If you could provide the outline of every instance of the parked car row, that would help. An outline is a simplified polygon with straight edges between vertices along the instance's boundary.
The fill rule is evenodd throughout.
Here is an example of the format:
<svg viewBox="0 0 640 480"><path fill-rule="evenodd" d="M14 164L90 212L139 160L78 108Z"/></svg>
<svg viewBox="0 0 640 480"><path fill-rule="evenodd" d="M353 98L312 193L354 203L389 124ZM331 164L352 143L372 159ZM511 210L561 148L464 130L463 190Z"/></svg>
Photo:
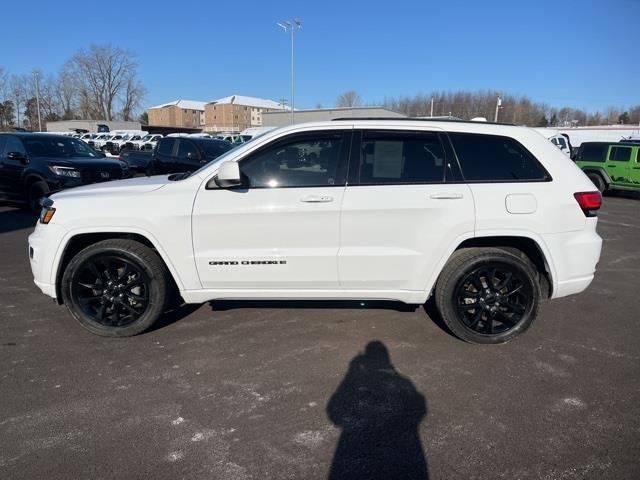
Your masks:
<svg viewBox="0 0 640 480"><path fill-rule="evenodd" d="M174 173L194 171L235 147L224 140L202 137L176 137L168 136L160 139L153 150L126 150L121 153L119 158L130 166L132 173L149 175Z"/></svg>
<svg viewBox="0 0 640 480"><path fill-rule="evenodd" d="M126 178L139 174L149 175L178 173L194 171L235 147L228 142L211 138L183 137L158 137L158 145L152 150L123 150L119 158L109 157L82 140L68 136L39 133L2 133L0 137L0 203L26 207L39 212L41 199L52 193L69 188L93 183Z"/></svg>

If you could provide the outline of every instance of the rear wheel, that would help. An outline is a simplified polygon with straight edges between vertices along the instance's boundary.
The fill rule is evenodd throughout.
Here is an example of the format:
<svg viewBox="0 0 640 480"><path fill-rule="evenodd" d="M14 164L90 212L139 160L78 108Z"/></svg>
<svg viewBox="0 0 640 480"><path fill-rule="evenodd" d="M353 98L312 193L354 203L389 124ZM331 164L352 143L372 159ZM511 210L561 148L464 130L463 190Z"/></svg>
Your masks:
<svg viewBox="0 0 640 480"><path fill-rule="evenodd" d="M536 271L527 259L503 250L495 248L473 249L462 250L456 253L445 267L438 280L435 291L435 301L444 322L456 336L468 342L486 344L505 343L526 330L536 317L540 292Z"/></svg>
<svg viewBox="0 0 640 480"><path fill-rule="evenodd" d="M84 249L73 258L65 270L62 281L62 291L63 299L70 312L84 327L95 334L112 337L122 337L135 335L149 328L163 313L169 291L169 284L165 267L161 260L154 251L136 241L120 239L112 239L99 242Z"/></svg>
<svg viewBox="0 0 640 480"><path fill-rule="evenodd" d="M588 177L601 193L605 191L607 187L606 183L603 178L599 173L592 172L588 172L587 175Z"/></svg>

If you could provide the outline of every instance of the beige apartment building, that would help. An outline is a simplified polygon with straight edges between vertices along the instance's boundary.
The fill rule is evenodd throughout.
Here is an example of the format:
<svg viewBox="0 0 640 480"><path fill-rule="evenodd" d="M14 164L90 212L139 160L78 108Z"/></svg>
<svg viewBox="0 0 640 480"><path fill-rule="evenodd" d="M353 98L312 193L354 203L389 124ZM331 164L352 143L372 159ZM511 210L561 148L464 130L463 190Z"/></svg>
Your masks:
<svg viewBox="0 0 640 480"><path fill-rule="evenodd" d="M207 102L188 100L178 100L164 104L148 108L148 115L149 125L158 126L167 126L189 128L204 128L205 124L205 108Z"/></svg>
<svg viewBox="0 0 640 480"><path fill-rule="evenodd" d="M272 100L234 95L209 102L186 100L178 100L153 107L148 109L149 125L157 126L191 128L199 128L207 132L240 132L250 127L262 126L263 122L262 114L267 112L287 110L286 107Z"/></svg>
<svg viewBox="0 0 640 480"><path fill-rule="evenodd" d="M262 114L266 112L275 111L281 111L286 109L286 107L272 100L236 95L225 97L208 103L205 108L205 131L212 132L220 131L239 132L247 128L262 126Z"/></svg>

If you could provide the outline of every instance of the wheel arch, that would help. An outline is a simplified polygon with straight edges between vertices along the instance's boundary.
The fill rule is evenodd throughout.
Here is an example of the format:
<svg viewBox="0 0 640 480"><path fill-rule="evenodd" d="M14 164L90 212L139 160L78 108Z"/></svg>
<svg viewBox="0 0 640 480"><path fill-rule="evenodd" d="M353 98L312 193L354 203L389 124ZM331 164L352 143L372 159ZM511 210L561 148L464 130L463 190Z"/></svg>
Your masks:
<svg viewBox="0 0 640 480"><path fill-rule="evenodd" d="M34 183L41 181L47 183L48 186L48 184L47 180L41 175L37 173L29 172L24 176L23 184L23 188L25 193L28 192L29 187Z"/></svg>
<svg viewBox="0 0 640 480"><path fill-rule="evenodd" d="M98 232L72 232L60 248L61 253L57 257L56 266L54 264L56 301L62 305L61 285L63 274L68 264L75 255L85 248L100 241L110 239L126 239L136 241L155 251L167 269L174 287L181 291L183 284L175 268L168 259L166 253L159 247L159 243L150 235L146 232L134 231L100 231Z"/></svg>
<svg viewBox="0 0 640 480"><path fill-rule="evenodd" d="M591 173L595 173L600 175L603 179L606 185L609 186L612 182L612 181L609 175L605 169L601 167L597 167L591 166L593 167L584 167L582 171L586 174Z"/></svg>
<svg viewBox="0 0 640 480"><path fill-rule="evenodd" d="M433 278L428 286L429 296L433 289L442 270L452 256L462 249L475 248L499 248L520 255L524 255L534 266L539 275L538 280L543 298L551 298L553 291L553 281L555 274L553 265L550 261L550 256L544 244L541 240L527 233L517 233L512 234L486 235L460 239L456 242L456 246L447 253L441 261Z"/></svg>

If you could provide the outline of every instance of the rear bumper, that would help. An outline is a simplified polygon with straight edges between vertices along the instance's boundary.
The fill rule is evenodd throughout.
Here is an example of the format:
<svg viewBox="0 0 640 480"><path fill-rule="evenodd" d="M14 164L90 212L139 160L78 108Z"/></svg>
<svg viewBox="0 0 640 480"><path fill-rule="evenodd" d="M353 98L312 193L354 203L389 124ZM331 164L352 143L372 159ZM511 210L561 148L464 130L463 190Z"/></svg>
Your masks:
<svg viewBox="0 0 640 480"><path fill-rule="evenodd" d="M551 298L558 298L582 292L589 286L593 279L600 256L602 247L602 239L596 232L597 218L588 218L584 231L544 235L544 240L554 262L552 275L553 279L553 290Z"/></svg>

